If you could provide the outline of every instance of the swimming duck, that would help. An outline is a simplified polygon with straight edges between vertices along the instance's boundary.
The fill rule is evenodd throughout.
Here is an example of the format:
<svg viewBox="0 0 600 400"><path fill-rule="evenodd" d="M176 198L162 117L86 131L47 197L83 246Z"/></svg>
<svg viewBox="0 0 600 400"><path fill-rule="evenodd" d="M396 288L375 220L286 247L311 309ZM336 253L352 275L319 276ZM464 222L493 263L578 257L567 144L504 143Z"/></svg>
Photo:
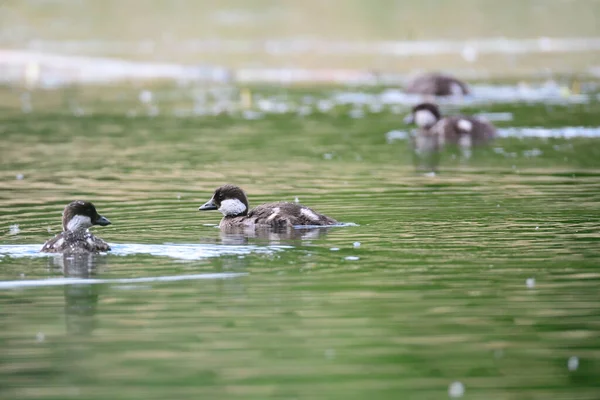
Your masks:
<svg viewBox="0 0 600 400"><path fill-rule="evenodd" d="M485 144L493 140L496 135L496 129L490 122L474 117L461 115L442 117L439 107L435 104L431 103L422 103L413 107L411 112L403 121L408 124L416 124L419 129L418 136L429 137L437 141L437 146L443 146L446 144L457 144L463 148Z"/></svg>
<svg viewBox="0 0 600 400"><path fill-rule="evenodd" d="M432 103L422 103L413 107L412 111L403 121L408 124L416 124L418 128L416 132L411 138L415 153L420 159L422 165L417 168L435 170L439 160L439 152L446 144L458 145L464 159L470 159L472 147L487 144L496 137L496 129L490 122L473 117L463 115L443 117L437 105Z"/></svg>
<svg viewBox="0 0 600 400"><path fill-rule="evenodd" d="M216 189L211 199L199 208L200 211L211 210L218 210L224 215L218 226L222 229L228 229L240 227L256 228L254 227L290 228L297 226L321 226L336 225L337 221L300 204L288 202L277 202L260 205L249 211L248 198L242 189L235 185L227 184Z"/></svg>
<svg viewBox="0 0 600 400"><path fill-rule="evenodd" d="M408 93L436 96L449 96L466 95L470 93L470 89L466 83L449 75L438 73L427 73L418 76L409 81L404 90Z"/></svg>
<svg viewBox="0 0 600 400"><path fill-rule="evenodd" d="M95 253L109 251L110 247L105 241L93 235L88 229L95 225L106 226L112 224L108 219L98 214L94 205L90 202L77 200L70 203L65 207L62 217L63 232L62 232L46 242L42 247L41 252L52 253Z"/></svg>

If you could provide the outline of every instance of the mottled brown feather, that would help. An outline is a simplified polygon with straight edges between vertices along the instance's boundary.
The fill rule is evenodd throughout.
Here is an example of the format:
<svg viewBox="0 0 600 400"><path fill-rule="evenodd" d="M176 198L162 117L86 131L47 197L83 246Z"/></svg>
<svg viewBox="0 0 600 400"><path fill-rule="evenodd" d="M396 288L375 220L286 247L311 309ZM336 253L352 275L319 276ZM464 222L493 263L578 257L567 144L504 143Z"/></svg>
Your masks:
<svg viewBox="0 0 600 400"><path fill-rule="evenodd" d="M78 231L72 232L68 230L57 235L53 238L47 241L42 247L41 252L50 253L92 253L105 252L111 250L110 246L103 240L95 236L90 231Z"/></svg>

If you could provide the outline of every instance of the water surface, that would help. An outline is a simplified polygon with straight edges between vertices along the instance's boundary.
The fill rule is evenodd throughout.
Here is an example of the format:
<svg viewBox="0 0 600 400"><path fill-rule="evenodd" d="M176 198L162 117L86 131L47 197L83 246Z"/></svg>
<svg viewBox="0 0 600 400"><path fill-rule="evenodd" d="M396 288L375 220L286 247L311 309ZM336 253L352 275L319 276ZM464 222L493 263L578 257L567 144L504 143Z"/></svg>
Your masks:
<svg viewBox="0 0 600 400"><path fill-rule="evenodd" d="M32 110L24 113L15 91L2 92L4 119L0 134L0 321L0 397L29 399L300 398L447 398L450 385L460 381L468 399L597 399L600 392L599 313L600 145L596 137L501 137L489 148L476 152L469 162L447 153L436 176L415 174L406 141L386 141L386 132L403 129L400 115L389 109L352 118L343 104L313 115L270 114L253 121L236 114L175 116L169 110L185 106L192 110L191 92L151 87L159 113L152 113L133 88L73 89L69 91L32 93ZM227 182L240 184L248 193L251 205L269 201L299 201L350 225L312 234L230 237L215 229L221 214L196 212L217 186ZM35 253L44 241L60 231L60 214L65 204L76 198L90 199L114 225L94 228L95 233L113 245L113 252L79 260ZM600 125L597 101L580 104L496 104L463 106L463 112L511 113L511 119L496 122L502 129L585 127L590 130ZM331 92L313 91L310 96L327 98ZM300 99L308 93L289 91L288 96ZM38 282L35 287L23 287L25 281ZM273 91L256 89L265 98Z"/></svg>

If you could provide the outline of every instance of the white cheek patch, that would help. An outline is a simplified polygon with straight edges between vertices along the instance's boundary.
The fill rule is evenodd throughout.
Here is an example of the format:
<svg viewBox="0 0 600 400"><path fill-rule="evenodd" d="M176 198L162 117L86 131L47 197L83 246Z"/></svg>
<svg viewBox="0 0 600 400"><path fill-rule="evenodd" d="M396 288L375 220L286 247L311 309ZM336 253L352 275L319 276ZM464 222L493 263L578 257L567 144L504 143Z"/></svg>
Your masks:
<svg viewBox="0 0 600 400"><path fill-rule="evenodd" d="M301 214L307 218L312 221L319 221L319 216L315 214L312 210L306 208L302 208L300 212Z"/></svg>
<svg viewBox="0 0 600 400"><path fill-rule="evenodd" d="M432 112L428 110L423 109L415 112L415 116L414 119L416 125L420 127L427 127L431 126L437 122L437 118L435 116Z"/></svg>
<svg viewBox="0 0 600 400"><path fill-rule="evenodd" d="M68 223L67 226L67 230L70 231L78 231L76 230L86 229L92 226L91 219L90 217L86 216L79 215L75 215Z"/></svg>
<svg viewBox="0 0 600 400"><path fill-rule="evenodd" d="M453 82L450 86L450 92L452 96L456 96L463 95L463 89L459 83Z"/></svg>
<svg viewBox="0 0 600 400"><path fill-rule="evenodd" d="M65 239L61 238L51 247L56 248L60 248L64 242L64 240Z"/></svg>
<svg viewBox="0 0 600 400"><path fill-rule="evenodd" d="M225 216L233 216L238 215L246 211L246 206L238 199L228 199L221 202L221 206L218 210Z"/></svg>
<svg viewBox="0 0 600 400"><path fill-rule="evenodd" d="M466 132L471 132L473 128L473 123L470 121L465 119L461 119L457 122L457 126L459 130Z"/></svg>

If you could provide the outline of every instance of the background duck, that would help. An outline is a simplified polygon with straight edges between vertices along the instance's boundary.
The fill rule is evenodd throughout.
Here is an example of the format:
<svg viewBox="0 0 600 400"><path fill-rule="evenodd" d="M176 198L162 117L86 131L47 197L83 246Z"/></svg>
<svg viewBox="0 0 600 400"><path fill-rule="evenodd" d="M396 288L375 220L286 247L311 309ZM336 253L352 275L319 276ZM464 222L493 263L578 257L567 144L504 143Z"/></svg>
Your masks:
<svg viewBox="0 0 600 400"><path fill-rule="evenodd" d="M434 170L439 160L438 153L447 144L459 146L463 157L469 159L472 147L487 144L496 137L496 128L489 122L476 117L460 115L443 117L437 105L432 103L422 103L413 107L411 113L405 117L404 122L408 124L416 124L418 129L412 137L412 141L415 152L425 163L427 168Z"/></svg>
<svg viewBox="0 0 600 400"><path fill-rule="evenodd" d="M436 96L466 95L470 94L470 89L466 83L449 75L438 73L428 73L419 75L412 79L406 84L405 89L406 93Z"/></svg>

